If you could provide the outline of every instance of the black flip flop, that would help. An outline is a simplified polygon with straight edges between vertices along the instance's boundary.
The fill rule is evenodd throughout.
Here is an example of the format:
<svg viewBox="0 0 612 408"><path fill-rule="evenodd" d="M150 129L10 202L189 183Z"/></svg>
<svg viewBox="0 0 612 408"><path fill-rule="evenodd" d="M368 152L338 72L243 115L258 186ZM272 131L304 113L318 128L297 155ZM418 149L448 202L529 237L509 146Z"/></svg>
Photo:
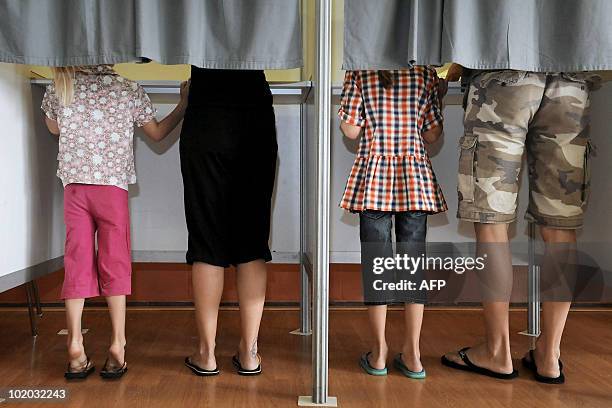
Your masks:
<svg viewBox="0 0 612 408"><path fill-rule="evenodd" d="M369 359L371 352L367 352L361 356L359 364L362 369L368 374L374 376L387 376L388 372L387 366L381 369L377 369L371 366Z"/></svg>
<svg viewBox="0 0 612 408"><path fill-rule="evenodd" d="M543 376L538 373L537 367L535 361L534 350L530 350L529 353L530 361L524 356L521 361L524 367L528 369L534 373L534 377L537 382L548 384L553 384L557 385L564 384L565 378L563 371L563 363L558 359L560 374L558 377L549 377Z"/></svg>
<svg viewBox="0 0 612 408"><path fill-rule="evenodd" d="M100 372L100 376L104 379L118 379L122 377L128 370L127 362L126 361L119 367L109 368L108 364L109 360L107 357L103 368Z"/></svg>
<svg viewBox="0 0 612 408"><path fill-rule="evenodd" d="M251 370L244 369L241 364L238 355L234 355L232 358L232 362L234 366L237 370L238 374L244 376L255 376L261 374L262 370L261 365L261 359L258 354L258 356L260 363L255 369Z"/></svg>
<svg viewBox="0 0 612 408"><path fill-rule="evenodd" d="M186 357L184 362L187 367L196 375L199 376L214 376L219 375L220 371L217 366L215 369L211 370L207 370L202 368L191 362L190 358Z"/></svg>
<svg viewBox="0 0 612 408"><path fill-rule="evenodd" d="M529 352L531 360L527 360L524 356L521 361L524 367L531 370L534 370L535 365L534 361L535 361L533 354L534 349L529 351ZM559 369L563 370L564 365L561 359L558 359Z"/></svg>
<svg viewBox="0 0 612 408"><path fill-rule="evenodd" d="M86 363L77 369L72 368L68 362L66 373L64 373L64 377L68 380L81 380L86 378L95 371L95 367L92 361L86 356Z"/></svg>
<svg viewBox="0 0 612 408"><path fill-rule="evenodd" d="M476 365L471 362L466 354L470 347L466 347L458 351L458 354L461 358L465 365L455 362L449 359L444 356L441 357L442 364L448 367L455 369L474 373L498 379L509 380L513 379L518 377L518 371L513 369L512 373L501 373L490 370Z"/></svg>

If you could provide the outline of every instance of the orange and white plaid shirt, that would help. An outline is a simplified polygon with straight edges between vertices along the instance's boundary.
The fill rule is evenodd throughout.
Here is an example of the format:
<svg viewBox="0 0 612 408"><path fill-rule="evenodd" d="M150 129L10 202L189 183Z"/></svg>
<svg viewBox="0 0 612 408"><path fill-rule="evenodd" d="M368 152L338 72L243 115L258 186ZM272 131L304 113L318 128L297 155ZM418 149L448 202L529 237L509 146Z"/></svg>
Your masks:
<svg viewBox="0 0 612 408"><path fill-rule="evenodd" d="M358 154L352 168L340 206L345 209L356 212L371 210L396 212L409 211L420 211L435 213L446 211L447 207L442 191L438 184L421 133L444 123L438 96L438 79L435 69L425 66L415 66L411 69L391 71L395 81L392 88L385 89L379 78L378 71L350 71L346 73L339 114L341 121L364 128L360 141Z"/></svg>

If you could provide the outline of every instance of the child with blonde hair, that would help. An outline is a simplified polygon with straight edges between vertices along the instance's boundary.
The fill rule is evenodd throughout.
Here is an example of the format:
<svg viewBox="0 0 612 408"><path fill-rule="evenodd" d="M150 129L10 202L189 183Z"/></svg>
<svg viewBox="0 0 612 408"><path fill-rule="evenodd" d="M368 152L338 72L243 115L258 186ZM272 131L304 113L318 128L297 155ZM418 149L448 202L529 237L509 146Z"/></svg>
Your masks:
<svg viewBox="0 0 612 408"><path fill-rule="evenodd" d="M64 186L64 218L66 226L66 236L64 261L65 273L61 296L65 300L68 329L68 365L64 376L68 379L84 379L95 370L94 365L85 352L81 330L81 320L85 298L105 296L109 307L112 326L111 342L106 362L100 374L104 378L120 378L127 370L125 355L126 338L125 333L126 298L131 292L130 224L128 202L128 185L136 182L133 146L134 125L140 127L147 136L156 141L162 140L179 124L186 110L188 93L188 83L182 83L180 102L172 112L159 122L155 118L155 109L143 88L137 83L124 78L117 74L110 65L54 68L54 83L48 86L42 103L46 124L50 132L59 136L58 175Z"/></svg>

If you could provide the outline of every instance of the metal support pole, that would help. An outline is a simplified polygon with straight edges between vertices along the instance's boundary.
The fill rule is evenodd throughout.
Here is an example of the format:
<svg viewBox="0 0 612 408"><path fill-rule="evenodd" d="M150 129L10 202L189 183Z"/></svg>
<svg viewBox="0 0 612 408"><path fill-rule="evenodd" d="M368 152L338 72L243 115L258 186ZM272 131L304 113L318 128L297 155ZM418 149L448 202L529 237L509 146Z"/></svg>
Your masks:
<svg viewBox="0 0 612 408"><path fill-rule="evenodd" d="M35 305L34 304L34 291L32 281L25 284L27 302L29 317L31 332L32 336L35 337L38 335L38 331L37 318L34 309Z"/></svg>
<svg viewBox="0 0 612 408"><path fill-rule="evenodd" d="M412 0L411 4L410 17L411 32L415 34L412 37L412 52L414 53L413 58L410 62L415 63L417 58L419 54L419 21L419 0Z"/></svg>
<svg viewBox="0 0 612 408"><path fill-rule="evenodd" d="M317 183L316 206L316 233L317 243L314 256L313 281L313 327L312 350L312 396L298 398L298 406L337 406L337 399L328 395L328 325L329 303L329 221L330 199L330 163L331 101L331 0L316 0L317 48L315 102L317 134Z"/></svg>
<svg viewBox="0 0 612 408"><path fill-rule="evenodd" d="M305 151L306 153L305 122L305 101L302 101L300 108L300 211L300 240L299 257L300 279L300 325L299 329L292 331L291 334L306 336L311 335L311 322L310 277L309 272L306 266L306 259L305 255L306 249L306 230L305 226L308 221L306 211L306 186L308 182L305 169L306 162ZM310 93L307 90L306 94Z"/></svg>
<svg viewBox="0 0 612 408"><path fill-rule="evenodd" d="M528 329L520 334L529 336L533 338L532 343L533 348L535 345L535 340L540 334L540 265L537 264L536 255L536 228L534 223L529 223L529 229L528 256L529 260L528 279Z"/></svg>
<svg viewBox="0 0 612 408"><path fill-rule="evenodd" d="M293 332L296 334L307 336L312 335L311 320L310 293L310 278L304 264L301 264L300 267L301 274L300 285L301 296L300 303L300 327L299 332Z"/></svg>
<svg viewBox="0 0 612 408"><path fill-rule="evenodd" d="M38 316L38 317L42 317L43 314L40 299L39 291L38 286L36 280L32 281L32 286L35 304L36 306L36 312Z"/></svg>

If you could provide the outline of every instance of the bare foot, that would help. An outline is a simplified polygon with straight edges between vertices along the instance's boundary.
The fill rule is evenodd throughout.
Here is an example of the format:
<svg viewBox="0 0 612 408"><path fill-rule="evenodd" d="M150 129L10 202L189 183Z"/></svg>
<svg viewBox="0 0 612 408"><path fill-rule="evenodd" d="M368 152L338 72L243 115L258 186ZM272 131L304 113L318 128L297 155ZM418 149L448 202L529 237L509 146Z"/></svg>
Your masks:
<svg viewBox="0 0 612 408"><path fill-rule="evenodd" d="M373 347L371 353L368 357L368 361L371 367L377 369L383 369L386 367L388 354L388 347L385 343L384 345L380 346Z"/></svg>
<svg viewBox="0 0 612 408"><path fill-rule="evenodd" d="M69 363L71 368L76 369L83 367L86 363L87 359L84 348L82 338L80 340L76 340L69 342L67 347L68 349L68 355Z"/></svg>
<svg viewBox="0 0 612 408"><path fill-rule="evenodd" d="M206 355L198 352L192 354L189 358L190 362L195 365L205 370L209 370L209 371L217 369L217 365L216 360L214 353L207 353Z"/></svg>
<svg viewBox="0 0 612 408"><path fill-rule="evenodd" d="M109 358L108 363L111 368L118 367L122 367L125 361L125 343L113 343L109 348Z"/></svg>
<svg viewBox="0 0 612 408"><path fill-rule="evenodd" d="M552 355L544 355L544 352L540 349L536 348L533 352L535 359L535 364L539 375L552 378L556 378L560 376L561 372L559 362L559 354L555 353ZM529 352L527 352L524 358L528 361L532 360Z"/></svg>
<svg viewBox="0 0 612 408"><path fill-rule="evenodd" d="M466 353L470 361L475 365L498 373L509 374L513 372L513 367L510 352L509 350L502 353L494 354L489 351L486 344L480 344L469 349ZM453 352L445 355L446 358L460 365L466 365L457 352Z"/></svg>
<svg viewBox="0 0 612 408"><path fill-rule="evenodd" d="M417 373L423 370L422 364L420 360L420 356L416 355L413 353L409 353L403 352L400 357L403 363L409 370Z"/></svg>
<svg viewBox="0 0 612 408"><path fill-rule="evenodd" d="M241 340L238 347L238 357L241 365L243 369L248 370L254 370L258 368L261 362L261 358L258 353L258 348L257 339L256 339L247 346L245 341Z"/></svg>
<svg viewBox="0 0 612 408"><path fill-rule="evenodd" d="M257 351L257 347L255 344L249 351L245 350L240 346L238 352L238 357L241 365L243 369L248 370L255 370L260 364L260 358Z"/></svg>

